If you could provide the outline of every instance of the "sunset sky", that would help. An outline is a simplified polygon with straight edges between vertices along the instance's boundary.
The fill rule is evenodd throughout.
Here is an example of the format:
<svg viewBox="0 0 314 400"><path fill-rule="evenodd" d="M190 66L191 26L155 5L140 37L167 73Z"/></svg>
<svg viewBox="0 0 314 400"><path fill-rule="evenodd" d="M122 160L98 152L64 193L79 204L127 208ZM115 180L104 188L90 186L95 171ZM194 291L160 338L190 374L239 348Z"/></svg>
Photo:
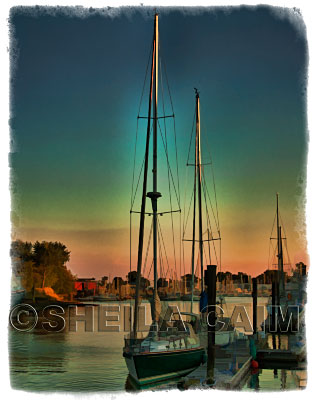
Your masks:
<svg viewBox="0 0 314 400"><path fill-rule="evenodd" d="M153 9L136 8L108 13L91 11L71 13L69 9L41 12L34 9L16 9L11 12L11 31L15 57L12 64L11 109L11 181L13 238L31 241L51 240L63 242L71 252L70 269L80 277L125 276L129 269L129 213L136 120L153 32ZM228 9L159 10L159 25L162 57L165 62L176 117L181 193L183 199L186 160L194 111L194 86L200 90L202 136L209 144L214 167L222 242L222 270L244 271L254 276L267 268L269 241L276 205L276 192L280 193L280 208L287 236L291 262L307 261L304 224L305 174L307 147L305 94L306 88L307 44L301 17L297 14L279 12L267 7Z"/></svg>

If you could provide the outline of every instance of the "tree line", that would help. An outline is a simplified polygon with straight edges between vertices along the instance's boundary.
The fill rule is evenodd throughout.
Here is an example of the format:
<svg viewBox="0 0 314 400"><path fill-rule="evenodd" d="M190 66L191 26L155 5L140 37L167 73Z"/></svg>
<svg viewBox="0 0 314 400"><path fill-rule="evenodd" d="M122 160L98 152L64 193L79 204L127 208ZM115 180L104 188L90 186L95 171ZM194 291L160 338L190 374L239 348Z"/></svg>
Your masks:
<svg viewBox="0 0 314 400"><path fill-rule="evenodd" d="M23 288L28 292L33 292L37 288L51 287L56 294L70 294L74 289L74 284L75 276L73 276L70 270L66 267L66 263L70 260L70 252L64 244L57 242L37 241L33 244L30 242L26 242L19 240L11 242L11 249L10 253L12 261L13 274L21 278Z"/></svg>

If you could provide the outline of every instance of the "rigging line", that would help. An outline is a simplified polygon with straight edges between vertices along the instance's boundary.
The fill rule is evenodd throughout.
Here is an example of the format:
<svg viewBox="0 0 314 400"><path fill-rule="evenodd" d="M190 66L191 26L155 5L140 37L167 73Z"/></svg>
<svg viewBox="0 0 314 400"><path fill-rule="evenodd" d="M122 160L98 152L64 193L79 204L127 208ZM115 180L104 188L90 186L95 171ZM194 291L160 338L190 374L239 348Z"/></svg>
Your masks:
<svg viewBox="0 0 314 400"><path fill-rule="evenodd" d="M181 277L182 269L182 236L182 215L180 211L179 222L179 271ZM176 272L177 274L177 271Z"/></svg>
<svg viewBox="0 0 314 400"><path fill-rule="evenodd" d="M176 127L175 118L173 118L174 139L175 145L176 168L177 178L177 182L179 201L179 208L181 211L181 196L180 189L179 170L178 153L177 142ZM181 216L181 212L180 210L179 223L179 233L180 237L179 244L179 266L180 274L181 276L182 258L181 260L182 255L181 250L182 242L181 244L182 232L182 228L181 224L182 220Z"/></svg>
<svg viewBox="0 0 314 400"><path fill-rule="evenodd" d="M131 202L131 207L130 211L133 211L133 208L137 192L141 176L142 176L143 168L144 168L145 156L144 156L142 164L138 178L136 188L134 193L134 197L132 197Z"/></svg>
<svg viewBox="0 0 314 400"><path fill-rule="evenodd" d="M132 261L132 213L130 213L130 225L129 229L130 233L130 261L129 259L130 265L129 267L130 271L130 280L131 278ZM130 320L129 318L130 325L131 327L131 313L130 315ZM131 307L131 297L129 300L129 304Z"/></svg>
<svg viewBox="0 0 314 400"><path fill-rule="evenodd" d="M134 190L134 186L135 172L136 156L137 150L138 132L138 120L137 118L136 136L134 148L134 158L133 165L132 182L131 194L131 198L130 211L132 208L133 196Z"/></svg>
<svg viewBox="0 0 314 400"><path fill-rule="evenodd" d="M186 269L185 266L185 248L184 243L181 243L184 239L185 233L184 225L185 221L186 209L186 205L187 185L187 169L189 168L185 168L184 195L184 203L183 208L184 206L183 213L183 217L184 218L180 218L180 243L182 253L183 271L183 277L185 274ZM181 233L181 223L183 226L183 230ZM181 275L180 278L181 280Z"/></svg>
<svg viewBox="0 0 314 400"><path fill-rule="evenodd" d="M213 246L216 260L218 263L218 259L216 249L215 243L213 240Z"/></svg>
<svg viewBox="0 0 314 400"><path fill-rule="evenodd" d="M220 233L219 215L218 210L218 206L216 189L216 185L214 173L212 156L211 153L209 143L207 136L205 136L206 145L210 160L211 165L210 170L211 168L212 182L213 180L214 195L215 201L216 213L218 224L218 230Z"/></svg>
<svg viewBox="0 0 314 400"><path fill-rule="evenodd" d="M180 203L180 193L179 176L178 159L177 144L177 140L175 122L175 118L173 118L174 128L175 149L176 151L176 163L177 175L177 179L179 198L179 208L181 208ZM174 110L172 98L169 84L168 79L166 67L166 64L162 58L162 66L163 64L165 74L167 87L171 105L172 113L174 116Z"/></svg>
<svg viewBox="0 0 314 400"><path fill-rule="evenodd" d="M222 249L221 240L218 242L220 242L219 245L220 246L219 249L219 254L220 252L219 256L219 260L220 272L221 274L222 264Z"/></svg>
<svg viewBox="0 0 314 400"><path fill-rule="evenodd" d="M191 208L194 192L192 190L191 196L188 212L186 219L186 221L184 221L183 232L183 240L186 232L188 220L188 218L190 214Z"/></svg>
<svg viewBox="0 0 314 400"><path fill-rule="evenodd" d="M158 238L159 254L159 266L160 272L159 270L160 275L159 275L161 279L164 277L162 263L162 254L161 245L160 236L158 228L157 229Z"/></svg>
<svg viewBox="0 0 314 400"><path fill-rule="evenodd" d="M175 270L177 269L176 258L176 250L174 234L174 226L172 210L173 211L172 203L171 186L170 179L169 166L167 169L168 180L169 196L169 197L171 213L171 217L172 235L173 248L174 256L174 264ZM163 111L165 115L164 91L163 86L162 73L161 74L161 79L162 97L162 101ZM164 119L165 142L166 144L166 150L168 156L167 130L166 126L166 122ZM162 67L161 70L162 71Z"/></svg>
<svg viewBox="0 0 314 400"><path fill-rule="evenodd" d="M171 168L169 161L168 151L165 144L165 140L162 133L162 129L161 129L159 121L158 120L158 124L162 141L164 148L165 153L167 162L167 166L170 172L171 179L173 186L177 201L178 206L180 209L179 202L179 198L175 184Z"/></svg>
<svg viewBox="0 0 314 400"><path fill-rule="evenodd" d="M204 180L205 189L207 193L209 200L213 216L215 221L216 227L219 233L219 235L220 237L219 222L217 222L215 214L213 208L211 200L207 186L205 176L205 174L203 174L204 177L203 182Z"/></svg>
<svg viewBox="0 0 314 400"><path fill-rule="evenodd" d="M200 251L198 251L197 254L197 259L195 271L195 275L197 278L197 275L200 271L199 272L200 268Z"/></svg>
<svg viewBox="0 0 314 400"><path fill-rule="evenodd" d="M183 222L183 241L186 233L186 232L188 221L191 209L192 201L194 197L195 188L196 184L195 180L194 178L194 183L193 190L192 190L190 202L187 215L186 214L186 218ZM187 169L186 167L186 171L187 173ZM186 194L185 192L185 196L186 198ZM187 178L186 181L187 183ZM186 191L187 193L187 190Z"/></svg>
<svg viewBox="0 0 314 400"><path fill-rule="evenodd" d="M210 229L211 234L213 232L209 216L208 208L207 197L205 189L205 185L204 183L205 179L202 180L202 181L204 196L206 212L207 226L207 228L211 228ZM204 175L203 178L205 178Z"/></svg>
<svg viewBox="0 0 314 400"><path fill-rule="evenodd" d="M137 193L140 180L143 170L145 161L145 154L144 156L141 168L138 179L135 192L134 191L134 196L132 200L131 206L131 210L129 211L133 211L133 207L135 202L136 195ZM150 140L151 133L152 129L152 127L151 126L149 138L148 140Z"/></svg>
<svg viewBox="0 0 314 400"><path fill-rule="evenodd" d="M183 236L180 236L180 240L182 240L184 236L184 227L186 212L186 203L187 187L187 168L185 168L185 174L184 195L183 213L183 233L182 231Z"/></svg>
<svg viewBox="0 0 314 400"><path fill-rule="evenodd" d="M164 60L162 58L162 64L165 74L167 86L169 96L171 107L173 113L174 115L174 110L172 98L169 84L168 79L166 67L166 64ZM160 44L161 46L161 42L160 40Z"/></svg>
<svg viewBox="0 0 314 400"><path fill-rule="evenodd" d="M160 132L165 152L167 163L167 165L169 169L172 182L178 205L179 207L179 198L177 192L176 186L175 185L173 176L171 168L169 161L168 153L166 148L165 145L164 136L163 138L162 130L160 126L159 119L158 121L158 125Z"/></svg>
<svg viewBox="0 0 314 400"><path fill-rule="evenodd" d="M279 215L280 221L282 225L283 228L284 238L287 238L287 236L284 224L283 219L279 210Z"/></svg>
<svg viewBox="0 0 314 400"><path fill-rule="evenodd" d="M130 253L129 257L130 255L130 261L129 259L130 264L129 269L130 269L129 273L130 271L130 279L131 279L132 257L132 213L130 213ZM129 301L130 307L131 305L131 297ZM129 321L131 325L131 313L130 315L130 319Z"/></svg>
<svg viewBox="0 0 314 400"><path fill-rule="evenodd" d="M166 279L168 275L169 265L168 266L167 272L165 273L164 263L162 250L162 246L160 236L161 231L159 230L161 229L159 225L158 234L159 249L160 261L160 273L161 273L160 277L164 279Z"/></svg>
<svg viewBox="0 0 314 400"><path fill-rule="evenodd" d="M216 246L215 242L213 242L214 247L214 251L216 259L217 265L219 261L216 249ZM216 245L218 246L220 246L220 242L219 244Z"/></svg>
<svg viewBox="0 0 314 400"><path fill-rule="evenodd" d="M152 258L152 260L149 272L148 277L149 278L151 274L153 263L154 260Z"/></svg>
<svg viewBox="0 0 314 400"><path fill-rule="evenodd" d="M143 277L144 275L147 263L148 254L150 246L151 239L152 235L153 225L153 221L152 219L151 225L149 237L148 243L146 251L144 264L143 271Z"/></svg>
<svg viewBox="0 0 314 400"><path fill-rule="evenodd" d="M272 243L271 239L268 247L268 260L267 265L269 270L270 262L270 253L272 252L270 252L272 244Z"/></svg>
<svg viewBox="0 0 314 400"><path fill-rule="evenodd" d="M176 129L175 118L173 119L174 129L174 137L175 145L176 161L177 179L178 190L179 196L179 206L181 209L180 185L179 174L178 157L177 140Z"/></svg>
<svg viewBox="0 0 314 400"><path fill-rule="evenodd" d="M281 223L283 228L284 238L287 238L287 236L283 221L282 217L281 216L280 212L279 211L279 215ZM284 241L286 250L288 261L288 262L290 265L291 266L290 256L289 255L287 243L287 239L285 240Z"/></svg>
<svg viewBox="0 0 314 400"><path fill-rule="evenodd" d="M291 262L288 250L287 240L283 241L285 242L286 252L287 252L288 260L289 264L292 265Z"/></svg>
<svg viewBox="0 0 314 400"><path fill-rule="evenodd" d="M273 232L274 228L274 226L276 219L276 211L274 217L274 218L271 231L270 237L272 237Z"/></svg>
<svg viewBox="0 0 314 400"><path fill-rule="evenodd" d="M220 237L220 226L219 219L218 206L217 199L216 186L214 173L213 168L213 164L212 164L210 170L211 168L213 182L214 192L215 202L217 217L218 225L219 235ZM210 162L212 163L212 161Z"/></svg>
<svg viewBox="0 0 314 400"><path fill-rule="evenodd" d="M205 257L206 266L207 265L211 264L209 263L208 262L206 252L207 251L204 251ZM209 245L209 240L208 243Z"/></svg>
<svg viewBox="0 0 314 400"><path fill-rule="evenodd" d="M273 252L271 262L271 266L276 259L276 257L277 243L276 246L274 246L272 241L270 241L271 243L272 248Z"/></svg>
<svg viewBox="0 0 314 400"><path fill-rule="evenodd" d="M208 237L208 239L209 252L210 266L212 263L212 258L210 248L210 241ZM208 235L209 237L209 233L208 231Z"/></svg>
<svg viewBox="0 0 314 400"><path fill-rule="evenodd" d="M162 242L164 249L166 261L168 266L167 272L168 274L169 267L169 263L167 255L167 253L164 241L163 234L162 232L160 222L158 217L157 220L159 228L160 234L162 241Z"/></svg>
<svg viewBox="0 0 314 400"><path fill-rule="evenodd" d="M289 264L291 269L291 263L288 251L287 242L287 240L284 241L287 255L288 261L288 266Z"/></svg>
<svg viewBox="0 0 314 400"><path fill-rule="evenodd" d="M129 255L130 259L129 257L130 267L130 271L131 273L132 257L132 213L130 213L130 253Z"/></svg>
<svg viewBox="0 0 314 400"><path fill-rule="evenodd" d="M176 128L175 118L173 118L174 139L175 145L176 162L177 182L178 191L179 199L179 209L181 210L181 199L180 186L179 171L178 152ZM179 260L180 276L181 274L181 262L182 264L181 255L181 245L182 247L181 238L182 231L181 220L182 222L181 216L181 212L180 213L179 222L180 226L179 230L180 238L179 251L180 257L179 255ZM171 102L172 104L172 99Z"/></svg>
<svg viewBox="0 0 314 400"><path fill-rule="evenodd" d="M273 263L274 259L275 261L276 256L277 242L275 247L273 244L273 242L271 238L268 240L270 241L269 248L269 267L271 267Z"/></svg>
<svg viewBox="0 0 314 400"><path fill-rule="evenodd" d="M220 236L219 221L216 220L216 218L213 207L207 186L205 174L203 172L204 193L206 193L208 197L211 208L212 214L215 222L216 228L219 234L219 238ZM208 214L209 216L209 213Z"/></svg>
<svg viewBox="0 0 314 400"><path fill-rule="evenodd" d="M207 195L209 199L211 205L212 207L212 205L208 192L206 184L205 176L203 173L204 178L203 181L203 185L204 185L206 189L205 194L207 191ZM213 240L213 245L215 257L215 258L218 265L218 258L216 250L215 242ZM209 215L207 205L207 199L205 195L205 201L207 216L209 219ZM211 260L211 253L209 252L210 262ZM212 230L211 226L210 219L209 220L209 225ZM220 238L220 230L218 230L219 236ZM216 225L217 229L218 229L217 224L216 222ZM215 220L215 216L214 213L213 214ZM210 243L209 246L210 248ZM213 208L212 211L213 212Z"/></svg>
<svg viewBox="0 0 314 400"><path fill-rule="evenodd" d="M176 127L175 118L173 118L173 124L174 138L176 158L176 167L177 179L178 195L176 194L177 199L178 203L179 209L181 209L181 201L179 173L178 151L177 140ZM165 74L167 87L173 116L174 116L174 110L172 98L168 78L166 64L163 58L161 58L161 66L160 70L162 71L162 66ZM176 259L177 259L176 255L175 246L173 242L174 250L175 268L176 270ZM181 274L181 239L180 241L180 276ZM174 239L173 217L171 214L171 218L173 233L173 241ZM181 238L181 214L180 212L180 240ZM162 84L163 108L164 106L163 84ZM170 180L168 175L169 187L169 191L171 194L170 185ZM166 132L166 125L164 120L165 128L165 134ZM171 174L172 175L171 169L169 167ZM175 189L174 180L173 185ZM167 157L168 159L168 152ZM169 169L168 174L169 176ZM161 46L161 41L160 44ZM164 113L165 115L165 110Z"/></svg>
<svg viewBox="0 0 314 400"><path fill-rule="evenodd" d="M183 277L185 274L185 270L186 272L185 265L185 257L184 244L183 242L181 246L182 250L182 254L183 268ZM182 275L180 275L180 283L181 281ZM182 242L181 237L180 238L180 242ZM180 290L181 292L181 289Z"/></svg>
<svg viewBox="0 0 314 400"><path fill-rule="evenodd" d="M196 109L194 111L192 127L190 138L188 153L187 160L186 164L188 165L189 163L191 147L192 141L192 137L194 137L194 127L195 123Z"/></svg>
<svg viewBox="0 0 314 400"><path fill-rule="evenodd" d="M204 184L202 181L204 195L205 203L206 215L206 219L208 234L209 235L209 228L212 233L212 229L209 217L207 201L206 192L204 189ZM208 246L209 260L211 264L211 259L210 244L209 237L208 238Z"/></svg>
<svg viewBox="0 0 314 400"><path fill-rule="evenodd" d="M147 63L145 75L144 82L140 99L139 107L138 111L138 115L139 117L142 101L143 97L146 83L148 70L150 65L150 61L152 57L152 53L154 44L154 40L152 40L152 42L151 46Z"/></svg>

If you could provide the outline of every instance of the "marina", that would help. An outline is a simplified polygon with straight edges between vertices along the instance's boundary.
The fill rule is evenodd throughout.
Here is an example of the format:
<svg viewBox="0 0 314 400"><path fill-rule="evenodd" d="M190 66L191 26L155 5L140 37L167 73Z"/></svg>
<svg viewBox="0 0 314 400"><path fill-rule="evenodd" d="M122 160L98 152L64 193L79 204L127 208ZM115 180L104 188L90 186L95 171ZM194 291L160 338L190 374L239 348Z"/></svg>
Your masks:
<svg viewBox="0 0 314 400"><path fill-rule="evenodd" d="M31 134L36 128L23 119L15 121L17 131L26 126L19 138L35 145L11 163L19 175L15 182L23 182L24 216L12 215L12 240L10 252L12 262L11 305L9 316L9 356L11 385L14 389L35 392L129 392L169 390L223 390L236 391L302 390L307 386L307 362L305 317L307 300L308 264L301 184L304 143L301 115L284 108L285 103L300 105L299 88L288 86L297 81L295 71L306 70L304 40L295 33L291 18L277 20L267 7L262 6L252 10L242 7L233 12L205 10L200 15L184 14L178 9L164 10L135 8L134 15L126 16L124 9L114 18L91 8L87 18L70 20L64 14L38 16L38 27L23 10L13 10L11 21L21 43L28 38L25 33L38 29L42 49L33 49L29 54L43 54L43 71L60 71L53 79L59 94L49 85L37 107L45 107L46 96L63 100L69 92L68 110L56 119L59 123L46 138L48 145ZM45 53L46 43L55 43L56 21L60 21L63 49L59 39L55 45L62 55L46 65L50 53ZM37 77L28 63L29 52L22 51L20 60L25 76ZM16 101L29 92L17 84ZM43 159L36 166L34 148ZM292 42L298 55L290 60ZM42 192L42 206L33 201ZM283 144L291 151L288 159L283 152ZM281 71L283 67L288 69L287 80ZM25 48L38 45L33 39ZM24 162L35 165L24 169Z"/></svg>
<svg viewBox="0 0 314 400"><path fill-rule="evenodd" d="M11 330L9 336L11 377L13 386L19 389L37 391L94 391L153 390L176 389L185 390L199 388L203 389L207 387L206 382L207 369L205 364L184 377L139 387L133 381L128 378L128 371L121 355L125 332L99 332L97 328L92 332L87 332L82 322L78 324L76 332L70 332L67 325L64 331L57 333L49 333L35 330L27 334ZM216 346L215 369L215 388L225 390L276 390L282 387L289 389L306 388L306 361L300 359L296 362L296 356L292 354L291 350L281 350L275 362L271 361L263 364L262 354L270 354L272 350L272 336L260 334L260 338L256 341L258 368L252 368L249 338L253 335L247 336L239 332L233 342L223 347ZM281 344L284 349L288 348L288 340L293 341L291 336L281 335ZM189 301L176 303L180 310L189 310ZM288 363L283 359L287 353L295 358L292 364L290 357ZM233 305L231 296L227 301L229 306L239 304L239 298ZM128 302L113 303L108 305L128 305ZM247 304L250 299L246 297L241 301ZM94 303L97 308L104 303ZM95 321L97 321L97 311L95 311ZM49 382L47 382L47 374L49 374ZM259 298L258 303L264 300Z"/></svg>

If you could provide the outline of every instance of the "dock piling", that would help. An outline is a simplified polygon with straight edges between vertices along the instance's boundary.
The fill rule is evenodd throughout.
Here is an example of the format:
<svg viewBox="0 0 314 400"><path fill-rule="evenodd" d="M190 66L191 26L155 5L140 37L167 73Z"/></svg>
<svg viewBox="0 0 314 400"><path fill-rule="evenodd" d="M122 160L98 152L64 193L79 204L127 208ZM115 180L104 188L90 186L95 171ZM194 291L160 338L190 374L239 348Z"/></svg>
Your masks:
<svg viewBox="0 0 314 400"><path fill-rule="evenodd" d="M207 320L208 324L207 329L208 334L207 363L207 384L212 386L215 382L214 376L215 354L215 332L216 316L215 312L216 300L216 273L217 265L207 265L207 269L205 272L205 282L207 287L208 307L208 311Z"/></svg>
<svg viewBox="0 0 314 400"><path fill-rule="evenodd" d="M253 278L252 280L253 288L252 292L253 302L253 334L255 335L257 332L257 278Z"/></svg>

